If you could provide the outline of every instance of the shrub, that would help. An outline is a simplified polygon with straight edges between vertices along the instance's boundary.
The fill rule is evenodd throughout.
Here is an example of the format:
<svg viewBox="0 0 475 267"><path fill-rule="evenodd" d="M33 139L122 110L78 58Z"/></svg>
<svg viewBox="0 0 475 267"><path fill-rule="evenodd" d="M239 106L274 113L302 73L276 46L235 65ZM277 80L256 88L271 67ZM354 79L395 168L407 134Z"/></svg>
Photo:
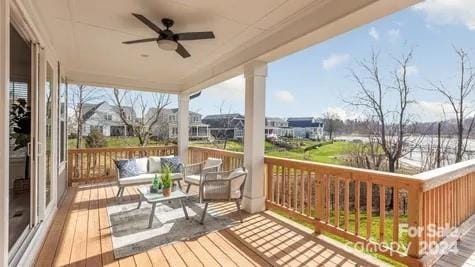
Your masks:
<svg viewBox="0 0 475 267"><path fill-rule="evenodd" d="M106 145L106 141L102 132L101 132L96 129L93 129L85 139L85 143L86 147L90 148L94 148L105 147Z"/></svg>

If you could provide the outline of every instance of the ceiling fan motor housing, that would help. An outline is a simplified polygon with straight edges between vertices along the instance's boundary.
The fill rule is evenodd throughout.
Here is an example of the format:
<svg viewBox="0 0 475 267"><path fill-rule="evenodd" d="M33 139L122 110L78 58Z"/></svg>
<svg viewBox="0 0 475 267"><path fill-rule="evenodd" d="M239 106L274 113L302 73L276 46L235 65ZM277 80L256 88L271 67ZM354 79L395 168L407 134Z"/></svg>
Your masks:
<svg viewBox="0 0 475 267"><path fill-rule="evenodd" d="M172 19L166 18L164 18L161 20L164 26L168 29L174 25L174 21Z"/></svg>

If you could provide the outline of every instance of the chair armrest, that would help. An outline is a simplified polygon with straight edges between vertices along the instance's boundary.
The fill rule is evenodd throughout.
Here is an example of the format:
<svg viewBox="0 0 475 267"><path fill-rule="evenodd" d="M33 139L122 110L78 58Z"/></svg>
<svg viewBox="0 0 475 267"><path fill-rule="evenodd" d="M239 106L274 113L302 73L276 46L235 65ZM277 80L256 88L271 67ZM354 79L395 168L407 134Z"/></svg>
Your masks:
<svg viewBox="0 0 475 267"><path fill-rule="evenodd" d="M118 170L117 166L115 166L116 174L117 182L119 186L120 184L120 178L121 180L119 169Z"/></svg>
<svg viewBox="0 0 475 267"><path fill-rule="evenodd" d="M197 174L201 173L202 169L203 162L199 162L199 163L190 164L184 165L186 164L181 164L183 165L182 168L184 176L189 172L192 174ZM198 170L193 171L195 167ZM197 168L198 167L200 168Z"/></svg>
<svg viewBox="0 0 475 267"><path fill-rule="evenodd" d="M216 177L223 177L224 175L228 176L232 171L221 171L219 172L209 172L205 173L203 178L205 179L203 180L207 180L207 176L212 176L212 175ZM204 170L208 169L217 168L215 167L209 167L211 168L202 169ZM223 179L217 179L219 180L225 180ZM212 179L215 180L216 180L216 179Z"/></svg>
<svg viewBox="0 0 475 267"><path fill-rule="evenodd" d="M182 163L184 167L185 168L189 168L198 166L203 164L203 162L198 162L200 163L186 164L186 165Z"/></svg>

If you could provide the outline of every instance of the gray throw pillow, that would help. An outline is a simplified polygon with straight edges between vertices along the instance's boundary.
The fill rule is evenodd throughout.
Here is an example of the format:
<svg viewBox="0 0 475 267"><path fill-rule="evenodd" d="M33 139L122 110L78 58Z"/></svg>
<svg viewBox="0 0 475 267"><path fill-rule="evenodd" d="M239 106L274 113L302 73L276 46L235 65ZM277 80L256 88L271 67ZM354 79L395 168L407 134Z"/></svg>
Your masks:
<svg viewBox="0 0 475 267"><path fill-rule="evenodd" d="M161 161L161 166L162 172L167 165L171 173L181 173L183 165L180 160L179 157L172 157L168 158L162 158Z"/></svg>
<svg viewBox="0 0 475 267"><path fill-rule="evenodd" d="M122 178L136 176L137 174L137 168L136 163L134 159L128 160L130 159L123 159L121 160L114 160L115 163L119 172L119 177Z"/></svg>

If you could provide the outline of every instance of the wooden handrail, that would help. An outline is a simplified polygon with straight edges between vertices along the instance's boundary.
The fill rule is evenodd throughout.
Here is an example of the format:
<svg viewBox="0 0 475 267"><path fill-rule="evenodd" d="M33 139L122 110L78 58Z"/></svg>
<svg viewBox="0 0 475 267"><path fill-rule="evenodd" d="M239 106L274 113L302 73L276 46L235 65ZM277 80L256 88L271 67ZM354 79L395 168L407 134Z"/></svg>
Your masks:
<svg viewBox="0 0 475 267"><path fill-rule="evenodd" d="M353 177L358 176L359 179L368 180L377 180L383 183L389 183L393 184L398 183L408 186L414 186L422 188L423 182L422 180L416 177L404 174L390 173L381 171L357 168L345 166L313 162L308 161L291 159L269 156L265 156L265 163L276 165L285 165L291 168L309 169L314 170L319 173L323 173L331 175L340 175L351 174Z"/></svg>
<svg viewBox="0 0 475 267"><path fill-rule="evenodd" d="M423 183L423 191L428 191L441 185L449 183L463 176L468 175L475 172L475 159L465 161L450 165L428 171L415 175L413 176L417 179L421 180Z"/></svg>
<svg viewBox="0 0 475 267"><path fill-rule="evenodd" d="M115 179L116 175L116 171L114 163L114 159L127 159L146 156L154 156L177 155L177 148L176 144L171 146L156 146L138 147L116 148L90 148L72 149L68 150L68 182L70 186L74 182L86 183L101 180Z"/></svg>

